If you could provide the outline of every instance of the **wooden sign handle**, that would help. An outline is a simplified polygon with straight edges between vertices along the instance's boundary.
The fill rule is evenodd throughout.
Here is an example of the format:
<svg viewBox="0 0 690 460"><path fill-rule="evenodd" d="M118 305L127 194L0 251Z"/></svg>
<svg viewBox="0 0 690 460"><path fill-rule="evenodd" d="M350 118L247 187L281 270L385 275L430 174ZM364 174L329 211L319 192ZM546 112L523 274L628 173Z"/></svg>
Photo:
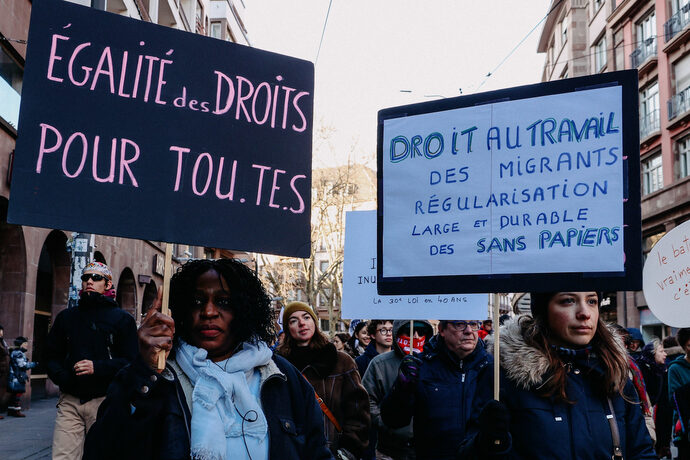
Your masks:
<svg viewBox="0 0 690 460"><path fill-rule="evenodd" d="M166 243L165 251L164 270L163 293L162 298L161 313L165 315L170 315L169 303L170 283L172 272L172 243ZM166 361L165 352L161 351L158 355L158 360L157 367L160 372L165 368Z"/></svg>
<svg viewBox="0 0 690 460"><path fill-rule="evenodd" d="M414 320L410 320L410 331L409 354L412 355L413 355L414 349L413 351L413 346L414 326Z"/></svg>
<svg viewBox="0 0 690 460"><path fill-rule="evenodd" d="M494 349L493 351L494 359L494 399L499 402L500 386L500 376L499 374L500 370L499 347L500 338L499 315L500 300L498 295L496 295L496 305L494 305L493 316L493 329L494 341L493 345Z"/></svg>

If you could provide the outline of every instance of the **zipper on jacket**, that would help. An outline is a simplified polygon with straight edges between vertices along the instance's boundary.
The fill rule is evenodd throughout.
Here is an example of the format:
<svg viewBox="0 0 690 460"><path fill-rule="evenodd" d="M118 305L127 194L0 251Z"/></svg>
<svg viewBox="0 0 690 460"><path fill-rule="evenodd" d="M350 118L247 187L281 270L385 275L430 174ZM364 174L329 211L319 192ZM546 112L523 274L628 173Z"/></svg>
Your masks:
<svg viewBox="0 0 690 460"><path fill-rule="evenodd" d="M177 398L178 403L182 412L185 422L185 426L189 441L191 449L191 436L189 424L191 422L187 418L187 414L179 393L180 389L179 388L179 380L178 382L174 382L175 386L175 391Z"/></svg>
<svg viewBox="0 0 690 460"><path fill-rule="evenodd" d="M106 346L108 354L109 359L113 359L111 351L111 347L114 343L114 338L112 333L110 333L108 338L108 342Z"/></svg>

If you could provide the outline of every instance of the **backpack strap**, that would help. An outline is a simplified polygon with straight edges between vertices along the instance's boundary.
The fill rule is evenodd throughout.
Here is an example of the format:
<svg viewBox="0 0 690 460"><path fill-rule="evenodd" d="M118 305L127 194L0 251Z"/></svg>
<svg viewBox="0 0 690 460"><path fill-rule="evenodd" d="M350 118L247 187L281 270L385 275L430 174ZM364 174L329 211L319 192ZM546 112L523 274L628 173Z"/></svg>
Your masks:
<svg viewBox="0 0 690 460"><path fill-rule="evenodd" d="M338 434L342 434L343 430L333 414L322 399L314 389L315 397L324 415L329 419L336 429ZM308 381L308 379L302 374L304 378Z"/></svg>
<svg viewBox="0 0 690 460"><path fill-rule="evenodd" d="M617 423L611 399L607 397L608 406L610 413L606 415L609 423L612 437L613 445L613 451L612 460L623 460L623 455L622 450L620 444L620 437Z"/></svg>

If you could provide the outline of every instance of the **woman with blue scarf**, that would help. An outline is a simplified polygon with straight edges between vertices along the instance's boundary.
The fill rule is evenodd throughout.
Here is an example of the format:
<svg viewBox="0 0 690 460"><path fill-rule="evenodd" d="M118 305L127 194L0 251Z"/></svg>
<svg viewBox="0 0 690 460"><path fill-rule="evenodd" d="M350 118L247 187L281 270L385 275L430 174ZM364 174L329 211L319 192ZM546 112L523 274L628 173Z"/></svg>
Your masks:
<svg viewBox="0 0 690 460"><path fill-rule="evenodd" d="M242 459L260 460L275 459L331 459L323 433L323 419L312 388L292 365L272 352L267 344L274 336L273 318L269 300L262 285L251 270L239 262L223 259L189 261L172 277L170 302L172 317L160 313L160 297L143 322L139 331L140 356L116 377L99 412L98 420L88 434L84 459L182 459L205 460ZM158 353L162 351L167 355L167 367L160 372L155 371Z"/></svg>
<svg viewBox="0 0 690 460"><path fill-rule="evenodd" d="M628 363L624 343L603 322L599 315L599 295L595 292L549 292L531 294L531 316L517 317L500 328L500 351L501 381L500 402L492 401L477 409L479 415L469 430L474 434L465 441L460 458L551 459L602 459L651 460L656 459L635 390L628 378ZM493 350L490 338L487 349Z"/></svg>

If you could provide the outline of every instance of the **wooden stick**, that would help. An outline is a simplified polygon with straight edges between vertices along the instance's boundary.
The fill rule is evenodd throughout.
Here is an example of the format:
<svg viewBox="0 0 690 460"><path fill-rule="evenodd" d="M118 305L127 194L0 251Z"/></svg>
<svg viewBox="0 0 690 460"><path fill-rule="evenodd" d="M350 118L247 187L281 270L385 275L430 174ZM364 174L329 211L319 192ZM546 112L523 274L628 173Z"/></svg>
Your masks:
<svg viewBox="0 0 690 460"><path fill-rule="evenodd" d="M499 401L500 387L500 370L499 347L500 338L499 317L499 307L498 303L499 295L496 294L497 305L494 306L493 317L493 327L492 327L494 338L494 399Z"/></svg>
<svg viewBox="0 0 690 460"><path fill-rule="evenodd" d="M413 345L414 325L414 320L410 320L410 337L409 348L410 346L409 354L412 355L413 355Z"/></svg>
<svg viewBox="0 0 690 460"><path fill-rule="evenodd" d="M164 268L163 294L162 298L161 313L165 315L170 315L169 303L170 283L172 268L172 243L166 243L165 253ZM161 351L158 356L158 362L157 367L160 372L165 368L166 360L164 351Z"/></svg>

